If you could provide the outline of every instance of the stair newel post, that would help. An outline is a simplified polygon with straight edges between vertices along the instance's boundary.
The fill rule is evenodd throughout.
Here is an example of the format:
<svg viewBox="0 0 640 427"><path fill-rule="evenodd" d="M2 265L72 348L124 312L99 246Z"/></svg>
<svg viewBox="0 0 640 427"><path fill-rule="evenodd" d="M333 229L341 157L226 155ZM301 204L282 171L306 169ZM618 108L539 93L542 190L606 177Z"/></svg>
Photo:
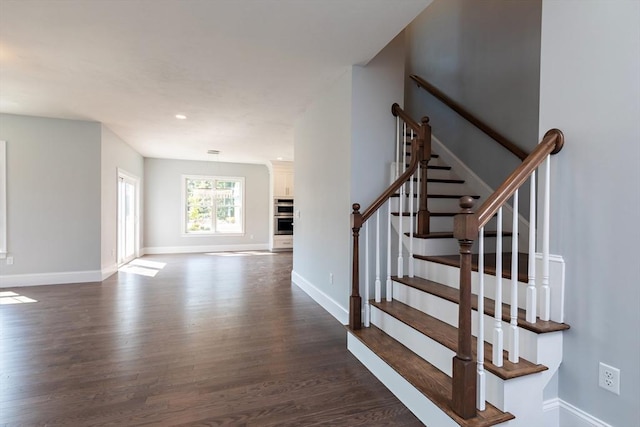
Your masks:
<svg viewBox="0 0 640 427"><path fill-rule="evenodd" d="M428 187L427 183L428 177L428 163L431 157L431 127L429 124L429 117L422 117L418 138L420 142L420 174L419 179L420 185L419 204L419 208L417 220L417 234L429 234L430 230L430 213L428 209Z"/></svg>
<svg viewBox="0 0 640 427"><path fill-rule="evenodd" d="M362 216L359 210L361 206L357 203L352 205L353 211L351 215L351 224L353 235L353 252L352 256L353 261L352 270L352 290L350 298L349 323L349 327L353 330L361 329L362 325L362 303L359 288L359 233L362 226Z"/></svg>
<svg viewBox="0 0 640 427"><path fill-rule="evenodd" d="M459 240L460 250L460 289L458 321L458 350L453 359L453 373L452 408L462 419L468 419L476 416L476 388L477 376L476 365L472 357L471 302L471 278L472 258L471 249L474 241L478 236L478 217L472 212L473 198L469 196L465 196L460 199L461 212L454 218L454 237Z"/></svg>

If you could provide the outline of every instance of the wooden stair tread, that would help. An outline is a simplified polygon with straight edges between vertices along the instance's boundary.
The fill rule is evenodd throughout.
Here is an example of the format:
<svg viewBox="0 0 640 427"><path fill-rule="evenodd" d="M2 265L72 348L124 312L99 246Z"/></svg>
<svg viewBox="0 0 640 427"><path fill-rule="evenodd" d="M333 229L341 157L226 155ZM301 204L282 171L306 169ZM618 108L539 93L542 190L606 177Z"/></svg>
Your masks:
<svg viewBox="0 0 640 427"><path fill-rule="evenodd" d="M460 268L459 257L458 253L453 255L427 256L414 255L415 258ZM528 254L522 253L518 253L518 280L524 283L528 283ZM485 263L484 270L486 274L496 275L496 253L485 253ZM506 279L511 279L511 253L502 253L502 258L503 268L502 277ZM478 254L472 254L472 267L473 271L478 271ZM485 237L495 237L495 233L485 232ZM503 233L503 235L512 235L508 233Z"/></svg>
<svg viewBox="0 0 640 427"><path fill-rule="evenodd" d="M418 277L411 278L407 277L400 278L393 276L392 280L444 299L459 305L459 290L433 281ZM518 308L518 326L536 333L540 334L565 330L571 328L568 324L551 321L544 321L537 319L536 323L531 323L526 321L526 314L525 310ZM484 310L486 315L495 316L495 300L484 297ZM506 322L510 322L510 307L506 304L502 304L502 320ZM472 309L477 311L478 303L478 297L474 294L472 297Z"/></svg>
<svg viewBox="0 0 640 427"><path fill-rule="evenodd" d="M414 233L412 237L423 239L433 239L452 238L454 237L453 232L433 232L426 234L420 234ZM414 255L414 258L426 260L431 261L440 262L430 258L437 258L432 256L429 257L420 255ZM497 237L497 232L493 231L485 231L485 237ZM445 259L447 260L439 263L441 263L453 266L452 261L448 258ZM512 236L512 232L502 232L503 236ZM409 236L408 232L404 235ZM495 274L495 265L493 274ZM458 266L459 264L454 265ZM510 266L510 262L508 265Z"/></svg>
<svg viewBox="0 0 640 427"><path fill-rule="evenodd" d="M451 166L430 165L429 165L428 164L427 169L438 170L450 170L452 169Z"/></svg>
<svg viewBox="0 0 640 427"><path fill-rule="evenodd" d="M451 408L452 383L451 378L376 327L372 327L349 331L406 380L422 393L451 418L461 426L466 427L487 427L499 424L515 418L512 414L503 412L487 402L486 411L478 412L476 417L466 420L458 416Z"/></svg>
<svg viewBox="0 0 640 427"><path fill-rule="evenodd" d="M458 329L440 320L421 311L395 300L390 302L384 300L378 303L373 300L369 303L451 350L457 353L458 345ZM513 363L508 360L508 353L504 351L503 367L496 367L492 362L492 344L484 342L485 358L485 369L504 380L520 377L548 370L546 366L533 363L522 358L519 359L519 363ZM472 336L472 349L475 357L477 346L477 338Z"/></svg>

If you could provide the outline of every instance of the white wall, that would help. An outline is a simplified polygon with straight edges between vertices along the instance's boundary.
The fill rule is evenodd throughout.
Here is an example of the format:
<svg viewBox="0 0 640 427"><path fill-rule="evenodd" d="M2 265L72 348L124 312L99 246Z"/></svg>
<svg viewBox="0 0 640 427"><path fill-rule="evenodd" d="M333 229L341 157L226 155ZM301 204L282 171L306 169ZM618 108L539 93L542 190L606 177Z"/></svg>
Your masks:
<svg viewBox="0 0 640 427"><path fill-rule="evenodd" d="M144 158L124 141L105 126L101 125L101 200L102 204L101 213L101 269L107 273L114 272L117 267L117 203L118 169L122 169L128 173L140 179L140 190L143 194ZM142 194L140 194L140 211L141 228L143 215L142 210ZM142 239L137 246L142 248Z"/></svg>
<svg viewBox="0 0 640 427"><path fill-rule="evenodd" d="M350 256L350 166L352 69L350 68L308 108L295 124L294 143L295 209L300 212L300 218L295 219L293 270L302 280L319 290L330 299L327 303L336 305L345 310L348 305L350 274L349 264ZM329 273L333 274L333 285L329 281Z"/></svg>
<svg viewBox="0 0 640 427"><path fill-rule="evenodd" d="M413 21L407 29L408 49L407 74L417 74L433 84L479 118L529 152L538 142L539 63L541 4L540 0L521 0L517 1L499 0L436 0ZM519 162L516 157L407 78L407 110L417 117L430 116L433 134L492 188L497 188ZM529 200L521 194L521 201Z"/></svg>
<svg viewBox="0 0 640 427"><path fill-rule="evenodd" d="M189 252L200 252L220 250L267 249L269 238L270 179L267 167L263 165L145 158L144 162L145 200L144 249L146 253ZM183 206L182 195L182 175L203 175L245 177L245 236L186 236L182 235L181 216Z"/></svg>
<svg viewBox="0 0 640 427"><path fill-rule="evenodd" d="M345 72L303 115L295 125L295 177L296 209L301 211L301 218L296 220L296 229L294 237L294 282L300 285L342 322L346 322L351 284L351 236L350 221L351 205L356 202L366 208L389 184L389 165L395 156L394 141L395 119L391 113L391 106L395 101L402 105L404 85L404 35L400 35L365 66L355 66ZM333 274L333 285L329 279L329 274Z"/></svg>
<svg viewBox="0 0 640 427"><path fill-rule="evenodd" d="M566 320L571 326L564 339L564 360L559 372L559 394L561 399L614 426L624 427L636 425L640 419L640 294L637 243L640 239L640 229L637 224L640 214L640 1L617 1L543 0L540 105L540 136L551 127L559 127L567 137L565 147L556 157L553 170L552 252L561 254L566 260ZM617 396L598 387L598 365L600 361L621 369L621 395Z"/></svg>
<svg viewBox="0 0 640 427"><path fill-rule="evenodd" d="M101 196L100 173L100 148L101 124L94 122L43 118L4 114L0 114L0 140L7 140L7 191L8 251L14 258L14 265L0 264L0 275L5 276L0 285L6 286L19 283L26 274L33 285L36 273L40 275L38 280L55 281L52 273L76 273L85 278L100 270L100 215ZM67 275L67 280L74 281L73 277Z"/></svg>

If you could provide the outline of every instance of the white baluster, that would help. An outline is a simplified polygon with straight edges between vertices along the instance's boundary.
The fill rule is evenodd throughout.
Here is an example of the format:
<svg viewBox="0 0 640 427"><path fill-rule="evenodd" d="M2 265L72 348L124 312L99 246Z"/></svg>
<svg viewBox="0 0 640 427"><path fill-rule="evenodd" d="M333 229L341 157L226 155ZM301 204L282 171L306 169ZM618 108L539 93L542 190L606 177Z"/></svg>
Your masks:
<svg viewBox="0 0 640 427"><path fill-rule="evenodd" d="M543 242L543 273L540 299L541 307L541 312L540 316L541 320L546 321L550 320L550 295L549 278L550 274L549 255L550 221L550 156L547 156L545 163L544 203L543 222L543 234L542 238Z"/></svg>
<svg viewBox="0 0 640 427"><path fill-rule="evenodd" d="M395 175L394 180L398 178L399 177L400 157L400 145L401 140L400 131L400 117L396 115L396 154Z"/></svg>
<svg viewBox="0 0 640 427"><path fill-rule="evenodd" d="M380 208L376 213L376 262L375 293L375 301L379 303L381 300L381 283L380 272L381 268L380 263Z"/></svg>
<svg viewBox="0 0 640 427"><path fill-rule="evenodd" d="M526 300L526 321L530 323L535 323L537 315L536 309L537 305L536 278L536 219L536 172L534 171L531 176L530 189L530 202L529 227L528 282Z"/></svg>
<svg viewBox="0 0 640 427"><path fill-rule="evenodd" d="M397 277L402 278L404 274L403 273L403 254L402 256L403 248L402 240L403 236L403 216L404 194L404 188L405 190L404 184L400 186L399 193L399 207L398 236L398 247L397 270ZM405 156L406 150L406 122L403 126L403 139L404 143L403 148L403 155L401 156L403 165L402 170L404 174L406 166L406 160Z"/></svg>
<svg viewBox="0 0 640 427"><path fill-rule="evenodd" d="M484 412L486 405L486 376L484 370L484 273L484 226L479 229L479 239L478 268L479 273L478 294L478 302L477 311L478 315L477 346L477 409Z"/></svg>
<svg viewBox="0 0 640 427"><path fill-rule="evenodd" d="M517 319L518 315L518 239L519 190L516 190L513 197L512 240L511 284L510 319L510 340L509 361L513 363L518 363L519 359L519 332Z"/></svg>
<svg viewBox="0 0 640 427"><path fill-rule="evenodd" d="M408 266L409 272L408 277L413 278L414 277L413 238L415 225L414 224L414 176L411 176L410 179L409 212L409 249L409 253ZM413 130L412 133L413 136Z"/></svg>
<svg viewBox="0 0 640 427"><path fill-rule="evenodd" d="M364 226L365 238L365 280L364 303L364 326L369 328L370 324L370 318L369 289L370 280L369 273L369 231L368 222L366 222Z"/></svg>
<svg viewBox="0 0 640 427"><path fill-rule="evenodd" d="M502 310L502 207L498 209L497 218L496 254L496 278L495 301L494 332L493 330L493 351L492 358L494 366L501 367L503 364L503 349Z"/></svg>
<svg viewBox="0 0 640 427"><path fill-rule="evenodd" d="M392 242L391 237L391 201L389 198L388 207L387 236L387 267L386 290L386 299L389 303L392 301L392 291L391 268L391 246Z"/></svg>

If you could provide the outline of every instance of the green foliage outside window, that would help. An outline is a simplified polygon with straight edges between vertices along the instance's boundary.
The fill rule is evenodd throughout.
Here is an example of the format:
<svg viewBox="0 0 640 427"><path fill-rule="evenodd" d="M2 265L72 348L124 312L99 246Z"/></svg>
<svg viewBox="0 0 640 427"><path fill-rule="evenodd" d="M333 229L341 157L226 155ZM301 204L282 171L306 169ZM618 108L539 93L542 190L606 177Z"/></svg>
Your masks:
<svg viewBox="0 0 640 427"><path fill-rule="evenodd" d="M206 178L198 179L186 178L186 206L187 214L186 233L243 233L242 218L242 179L222 179Z"/></svg>

